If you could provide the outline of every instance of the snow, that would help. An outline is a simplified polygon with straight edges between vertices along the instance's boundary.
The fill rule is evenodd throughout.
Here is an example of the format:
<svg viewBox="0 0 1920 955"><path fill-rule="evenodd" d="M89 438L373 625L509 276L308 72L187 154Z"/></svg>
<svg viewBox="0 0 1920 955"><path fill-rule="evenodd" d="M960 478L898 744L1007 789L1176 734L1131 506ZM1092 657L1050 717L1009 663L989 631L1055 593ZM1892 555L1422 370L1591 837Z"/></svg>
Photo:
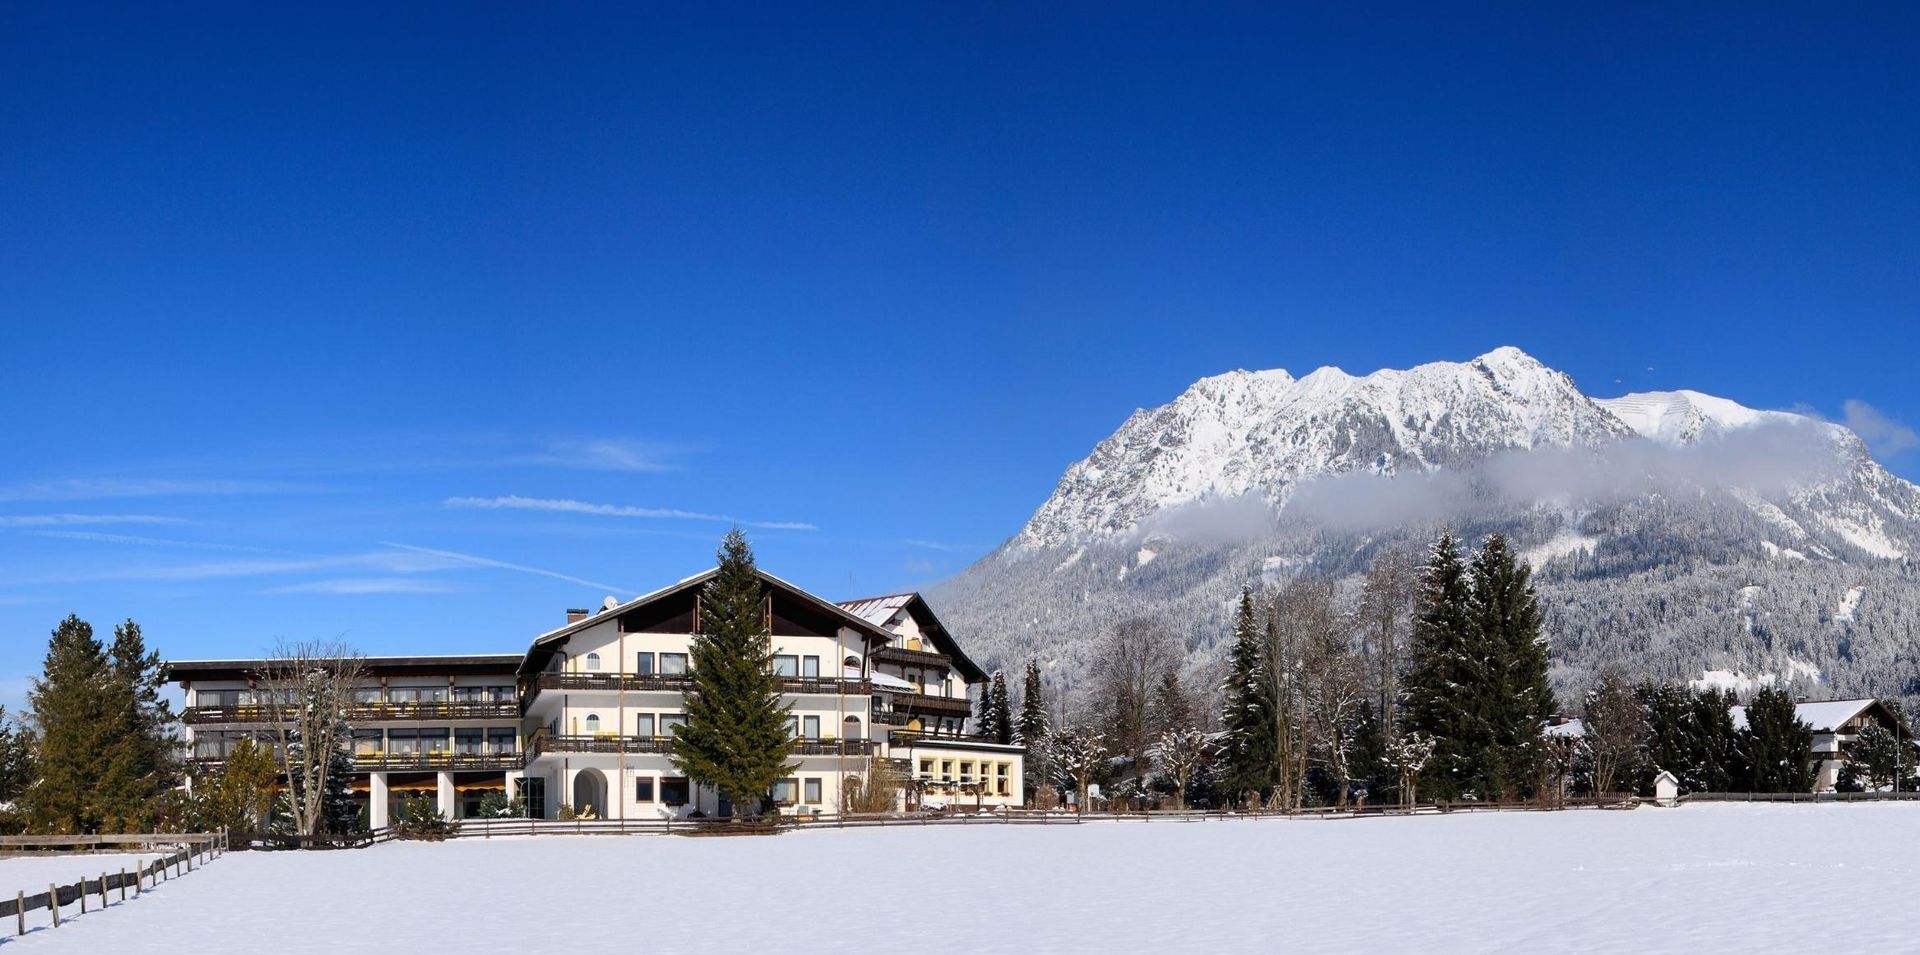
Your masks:
<svg viewBox="0 0 1920 955"><path fill-rule="evenodd" d="M46 891L49 884L69 885L85 878L96 878L103 873L116 873L124 868L129 871L160 858L158 853L109 853L73 853L25 855L0 859L0 896L11 898L15 892L24 890L28 895Z"/></svg>
<svg viewBox="0 0 1920 955"><path fill-rule="evenodd" d="M1692 443L1707 434L1721 433L1771 420L1800 420L1804 417L1782 412L1758 411L1729 400L1689 390L1636 393L1612 399L1594 399L1594 403L1606 409L1642 436L1662 444L1681 445Z"/></svg>
<svg viewBox="0 0 1920 955"><path fill-rule="evenodd" d="M1745 672L1721 669L1705 669L1701 678L1689 681L1689 687L1696 691L1716 689L1741 695L1745 695L1759 688L1773 686L1777 681L1776 675L1771 673L1762 673L1749 677Z"/></svg>
<svg viewBox="0 0 1920 955"><path fill-rule="evenodd" d="M1561 530L1543 544L1522 551L1519 556L1536 569L1554 559L1569 556L1583 551L1590 552L1601 542L1602 537L1582 534L1569 530Z"/></svg>
<svg viewBox="0 0 1920 955"><path fill-rule="evenodd" d="M1838 607L1833 618L1836 622L1852 622L1854 618L1854 613L1865 591L1862 587L1849 587L1839 601Z"/></svg>
<svg viewBox="0 0 1920 955"><path fill-rule="evenodd" d="M1150 951L1269 952L1332 946L1352 951L1591 952L1826 951L1836 942L1833 918L1782 917L1782 913L1843 913L1849 951L1911 951L1910 887L1920 875L1920 805L1694 805L1626 812L1488 813L1328 822L1283 820L825 830L763 838L569 837L391 845L327 853L234 853L144 896L11 941L10 951L90 953L148 951L160 940L198 955L260 952L267 918L272 951L294 955L364 951L753 952L865 952L889 943L926 953ZM916 871L948 871L937 891L909 907L856 905L847 894L906 858Z"/></svg>
<svg viewBox="0 0 1920 955"><path fill-rule="evenodd" d="M1136 554L1136 567L1143 567L1149 564L1157 555L1156 551L1148 547L1143 546L1139 548Z"/></svg>
<svg viewBox="0 0 1920 955"><path fill-rule="evenodd" d="M1770 559L1807 560L1806 556L1803 552L1790 548L1784 548L1769 541L1761 541L1761 547Z"/></svg>

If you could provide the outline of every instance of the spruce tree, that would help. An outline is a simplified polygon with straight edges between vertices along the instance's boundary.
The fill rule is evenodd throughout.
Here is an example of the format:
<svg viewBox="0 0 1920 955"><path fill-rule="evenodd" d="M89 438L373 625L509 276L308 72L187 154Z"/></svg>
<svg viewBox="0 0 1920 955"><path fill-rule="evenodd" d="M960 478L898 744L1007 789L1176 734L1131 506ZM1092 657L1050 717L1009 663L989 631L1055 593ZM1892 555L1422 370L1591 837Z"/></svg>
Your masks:
<svg viewBox="0 0 1920 955"><path fill-rule="evenodd" d="M1480 715L1477 701L1468 699L1467 690L1483 683L1484 657L1480 656L1469 605L1472 595L1458 545L1450 533L1443 533L1432 546L1418 584L1412 630L1412 667L1404 684L1408 702L1403 716L1408 729L1434 740L1433 752L1425 761L1421 781L1424 790L1440 798L1456 798L1474 786L1474 768L1488 741L1487 723Z"/></svg>
<svg viewBox="0 0 1920 955"><path fill-rule="evenodd" d="M15 803L26 791L35 779L33 759L34 740L31 731L17 719L13 718L0 705L0 803Z"/></svg>
<svg viewBox="0 0 1920 955"><path fill-rule="evenodd" d="M1011 705L1003 671L996 670L993 674L985 697L987 704L987 722L981 731L981 735L1001 744L1010 744L1014 741L1015 728Z"/></svg>
<svg viewBox="0 0 1920 955"><path fill-rule="evenodd" d="M1235 623L1232 647L1229 652L1229 672L1224 690L1225 702L1221 720L1225 733L1223 760L1226 785L1236 798L1248 793L1264 793L1274 785L1279 766L1275 730L1275 685L1266 664L1268 649L1266 637L1256 619L1251 591L1243 588Z"/></svg>
<svg viewBox="0 0 1920 955"><path fill-rule="evenodd" d="M1740 736L1750 775L1750 791L1766 793L1807 793L1813 791L1812 729L1798 718L1794 701L1785 688L1767 687L1760 690L1746 708L1747 726Z"/></svg>
<svg viewBox="0 0 1920 955"><path fill-rule="evenodd" d="M671 757L676 767L691 778L712 786L737 807L763 803L774 784L798 766L788 761L797 743L787 728L789 707L781 703L781 684L774 671L763 585L745 535L736 528L726 536L718 553L718 572L699 594L699 629L691 648L691 687L687 695L688 720L671 741Z"/></svg>
<svg viewBox="0 0 1920 955"><path fill-rule="evenodd" d="M115 793L131 764L126 738L128 708L119 702L109 657L90 625L71 614L53 630L40 677L33 681L28 697L37 748L34 757L39 781L24 793L22 802L29 827L43 833L95 833L105 831L109 818L121 815L101 792Z"/></svg>
<svg viewBox="0 0 1920 955"><path fill-rule="evenodd" d="M1163 737L1166 733L1198 729L1198 722L1194 704L1180 680L1178 670L1168 669L1163 675L1153 694L1151 727L1156 737Z"/></svg>
<svg viewBox="0 0 1920 955"><path fill-rule="evenodd" d="M166 795L174 788L178 776L174 742L168 731L174 717L161 692L164 682L159 654L146 648L139 625L130 618L115 628L114 639L108 650L112 683L110 692L126 734L116 747L117 766L102 782L102 799L112 818L108 825L129 830L148 829L156 818Z"/></svg>
<svg viewBox="0 0 1920 955"><path fill-rule="evenodd" d="M1516 557L1502 534L1489 535L1475 556L1470 571L1472 620L1486 679L1475 693L1490 731L1489 745L1479 762L1477 788L1499 799L1531 794L1538 777L1542 728L1556 707L1548 679L1547 647L1540 631L1540 613L1527 564Z"/></svg>
<svg viewBox="0 0 1920 955"><path fill-rule="evenodd" d="M1051 777L1049 754L1050 727L1043 683L1037 661L1030 660L1026 665L1023 684L1023 695L1018 714L1014 721L1015 741L1026 748L1024 783L1024 798L1030 803L1044 781Z"/></svg>

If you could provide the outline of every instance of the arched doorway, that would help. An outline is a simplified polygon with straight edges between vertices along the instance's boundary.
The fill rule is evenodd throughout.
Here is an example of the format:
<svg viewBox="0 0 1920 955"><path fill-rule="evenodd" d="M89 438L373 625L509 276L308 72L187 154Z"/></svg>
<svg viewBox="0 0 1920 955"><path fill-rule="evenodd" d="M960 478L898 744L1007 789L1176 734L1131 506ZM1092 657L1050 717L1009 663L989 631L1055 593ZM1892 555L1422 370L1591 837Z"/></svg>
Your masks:
<svg viewBox="0 0 1920 955"><path fill-rule="evenodd" d="M580 818L608 819L606 803L607 787L605 776L598 769L583 769L576 774L573 785L573 808Z"/></svg>

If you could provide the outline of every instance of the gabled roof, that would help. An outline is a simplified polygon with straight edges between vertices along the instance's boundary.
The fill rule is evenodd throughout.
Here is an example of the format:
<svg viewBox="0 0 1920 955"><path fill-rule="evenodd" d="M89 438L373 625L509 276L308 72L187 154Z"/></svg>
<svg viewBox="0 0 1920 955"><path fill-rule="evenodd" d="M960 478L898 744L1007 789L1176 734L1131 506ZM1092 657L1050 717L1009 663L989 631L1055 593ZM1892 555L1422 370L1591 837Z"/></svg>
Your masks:
<svg viewBox="0 0 1920 955"><path fill-rule="evenodd" d="M522 674L539 669L529 665L534 658L563 643L571 635L632 610L703 585L718 575L718 567L683 579L675 583L589 615L542 634L535 638L521 666ZM847 626L883 643L892 641L894 635L883 627L763 570L756 568L755 573L767 585L816 606L842 622Z"/></svg>
<svg viewBox="0 0 1920 955"><path fill-rule="evenodd" d="M1898 722L1879 700L1871 698L1857 699L1796 702L1795 713L1797 718L1808 725L1815 732L1830 733L1870 709L1877 707L1882 710L1881 716L1889 722ZM1736 730L1747 729L1747 706L1735 706L1730 708L1731 720Z"/></svg>
<svg viewBox="0 0 1920 955"><path fill-rule="evenodd" d="M922 630L934 643L940 652L951 659L956 670L970 683L984 682L988 677L984 670L966 656L950 633L933 612L923 596L916 592L871 597L842 602L840 606L877 626L889 627L904 613L912 616Z"/></svg>
<svg viewBox="0 0 1920 955"><path fill-rule="evenodd" d="M384 655L368 655L359 658L367 676L511 675L522 659L522 654L480 653L476 654ZM236 680L256 678L275 662L266 658L214 660L170 660L163 663L163 678L171 682L199 680Z"/></svg>

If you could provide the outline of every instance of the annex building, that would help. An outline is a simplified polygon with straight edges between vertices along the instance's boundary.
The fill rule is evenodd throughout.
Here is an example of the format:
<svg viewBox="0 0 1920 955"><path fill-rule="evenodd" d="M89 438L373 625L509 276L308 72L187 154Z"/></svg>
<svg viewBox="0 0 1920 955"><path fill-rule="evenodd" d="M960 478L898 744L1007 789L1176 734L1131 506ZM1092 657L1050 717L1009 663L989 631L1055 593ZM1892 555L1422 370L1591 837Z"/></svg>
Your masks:
<svg viewBox="0 0 1920 955"><path fill-rule="evenodd" d="M568 610L564 625L534 638L524 654L369 657L351 711L355 791L365 795L371 827L385 826L402 796L431 793L449 819L472 816L489 792L524 797L531 816L553 819L566 806L579 815L615 820L733 813L720 795L677 772L668 755L675 727L684 724L701 587L717 573L709 571L623 603L610 598L598 611ZM768 794L783 813L828 815L840 811L842 793L882 768L903 782L898 808L1019 805L1024 793L1024 750L967 733L974 691L984 691L987 675L969 659L920 595L907 593L835 604L762 571L766 617L795 745L792 774ZM275 731L261 701L263 660L171 661L167 677L186 691L184 719L191 759L202 765L219 764L242 736L272 744Z"/></svg>

